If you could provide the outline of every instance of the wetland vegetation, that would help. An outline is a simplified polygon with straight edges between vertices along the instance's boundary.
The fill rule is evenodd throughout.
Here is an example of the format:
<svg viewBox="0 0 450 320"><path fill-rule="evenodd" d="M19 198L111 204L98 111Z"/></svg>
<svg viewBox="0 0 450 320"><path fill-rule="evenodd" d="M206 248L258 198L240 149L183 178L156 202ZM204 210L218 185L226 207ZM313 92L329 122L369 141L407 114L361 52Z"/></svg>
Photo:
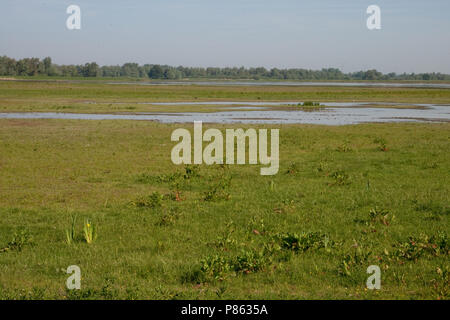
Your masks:
<svg viewBox="0 0 450 320"><path fill-rule="evenodd" d="M0 298L5 299L316 299L449 299L449 217L450 123L368 124L337 126L295 125L253 125L252 128L280 128L280 170L276 176L261 176L255 166L224 165L176 166L170 161L172 131L181 125L144 121L110 120L101 121L38 119L0 119ZM442 89L286 87L129 86L94 83L0 82L0 111L129 112L175 109L180 106L151 106L136 103L154 101L315 101L363 101L450 104L450 92ZM65 286L68 265L79 265L82 271L82 290L68 291ZM368 265L379 265L382 271L382 290L366 290ZM227 126L214 124L219 130L249 126L236 124Z"/></svg>

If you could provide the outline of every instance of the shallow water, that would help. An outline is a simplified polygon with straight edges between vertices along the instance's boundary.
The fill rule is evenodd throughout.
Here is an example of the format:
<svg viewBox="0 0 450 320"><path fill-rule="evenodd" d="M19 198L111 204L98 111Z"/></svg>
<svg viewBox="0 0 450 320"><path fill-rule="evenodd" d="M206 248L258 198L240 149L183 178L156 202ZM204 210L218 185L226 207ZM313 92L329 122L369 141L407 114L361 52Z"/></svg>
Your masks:
<svg viewBox="0 0 450 320"><path fill-rule="evenodd" d="M134 104L161 106L215 106L232 107L229 109L260 109L259 106L271 106L275 107L278 106L282 107L289 106L296 106L301 105L304 101L231 101L185 101L183 102L178 101L174 102L135 102ZM384 106L388 105L393 106L401 106L428 107L434 106L431 104L391 103L387 102L322 102L319 106L328 107L355 107L379 105ZM130 102L106 102L106 104L130 104ZM87 104L98 104L94 101L83 101Z"/></svg>
<svg viewBox="0 0 450 320"><path fill-rule="evenodd" d="M190 123L194 121L201 121L209 123L240 123L271 124L307 124L340 125L354 124L372 122L422 122L433 121L446 122L450 121L450 106L433 105L427 104L415 105L425 107L421 109L406 109L355 107L355 104L339 103L339 107L333 107L311 111L295 110L276 110L269 108L260 107L256 110L248 110L238 107L234 110L207 113L197 112L169 113L112 114L88 114L43 112L11 113L0 113L0 118L13 119L69 119L92 120L150 120L165 123Z"/></svg>
<svg viewBox="0 0 450 320"><path fill-rule="evenodd" d="M254 101L250 102L240 101L208 101L196 102L189 101L185 102L138 102L137 104L155 105L164 106L171 106L175 105L179 106L204 105L227 106L282 106L297 105L303 103L303 101L285 101L281 102L271 101ZM359 103L337 102L325 102L320 104L332 107L350 107L367 105L372 104L378 104L376 103L365 103L357 102ZM251 108L249 107L243 107L246 108Z"/></svg>

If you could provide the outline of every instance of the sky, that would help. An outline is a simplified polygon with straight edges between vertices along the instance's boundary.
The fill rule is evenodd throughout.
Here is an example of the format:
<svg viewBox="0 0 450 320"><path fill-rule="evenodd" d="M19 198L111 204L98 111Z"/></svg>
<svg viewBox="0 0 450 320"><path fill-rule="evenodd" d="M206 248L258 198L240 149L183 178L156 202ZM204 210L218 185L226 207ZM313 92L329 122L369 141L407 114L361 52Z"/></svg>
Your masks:
<svg viewBox="0 0 450 320"><path fill-rule="evenodd" d="M16 58L50 56L56 64L82 64L93 61L101 65L120 65L126 62L191 66L239 67L294 68L318 69L333 67L348 72L371 69L387 72L407 73L434 72L450 73L450 0L444 0L271 0L46 0L0 0L0 54ZM67 8L71 4L81 7L81 30L70 30L66 28ZM369 30L366 25L368 5L377 4L381 10L381 30Z"/></svg>

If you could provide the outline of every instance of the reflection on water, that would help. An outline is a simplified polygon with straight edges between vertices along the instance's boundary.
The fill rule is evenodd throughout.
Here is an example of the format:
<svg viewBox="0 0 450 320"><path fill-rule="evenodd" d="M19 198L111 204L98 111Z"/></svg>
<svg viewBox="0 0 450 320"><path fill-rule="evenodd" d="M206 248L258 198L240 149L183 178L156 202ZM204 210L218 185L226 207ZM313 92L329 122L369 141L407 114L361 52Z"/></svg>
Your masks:
<svg viewBox="0 0 450 320"><path fill-rule="evenodd" d="M306 111L296 109L288 110L279 110L259 107L259 110L243 109L207 113L197 112L169 113L111 114L90 114L35 112L21 113L0 113L0 118L13 119L70 119L93 120L152 120L164 123L184 123L196 121L201 121L209 123L244 123L267 124L307 124L340 125L374 122L437 121L446 122L450 121L450 106L422 104L423 109L407 109L356 107L352 104L336 103L326 103L335 107Z"/></svg>
<svg viewBox="0 0 450 320"><path fill-rule="evenodd" d="M185 102L139 102L136 104L142 104L160 106L187 106L204 105L225 106L289 106L296 106L303 103L303 101L292 101L288 102L284 101L280 102L274 101L254 101L250 102L240 101L208 101L196 102L189 101ZM369 103L363 103L333 102L325 102L320 104L332 107L351 107L358 106L369 105ZM370 103L372 105L377 103ZM250 108L246 107L244 108Z"/></svg>

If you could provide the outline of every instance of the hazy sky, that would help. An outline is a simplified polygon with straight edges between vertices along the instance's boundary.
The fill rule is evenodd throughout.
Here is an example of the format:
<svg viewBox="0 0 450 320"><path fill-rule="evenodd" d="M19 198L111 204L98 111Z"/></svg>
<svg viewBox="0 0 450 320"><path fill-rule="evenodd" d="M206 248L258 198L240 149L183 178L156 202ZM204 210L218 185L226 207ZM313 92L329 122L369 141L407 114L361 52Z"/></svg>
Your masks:
<svg viewBox="0 0 450 320"><path fill-rule="evenodd" d="M59 0L0 0L0 55L7 55L15 58L52 56L54 62L60 64L78 64L94 61L102 65L130 62L192 66L233 66L293 67L315 69L326 67L337 67L346 72L374 68L384 72L439 72L450 73L450 0L314 0L308 1L294 0ZM366 26L366 9L371 3L381 7L382 30L369 31ZM67 30L66 25L66 9L71 3L81 6L81 30Z"/></svg>

